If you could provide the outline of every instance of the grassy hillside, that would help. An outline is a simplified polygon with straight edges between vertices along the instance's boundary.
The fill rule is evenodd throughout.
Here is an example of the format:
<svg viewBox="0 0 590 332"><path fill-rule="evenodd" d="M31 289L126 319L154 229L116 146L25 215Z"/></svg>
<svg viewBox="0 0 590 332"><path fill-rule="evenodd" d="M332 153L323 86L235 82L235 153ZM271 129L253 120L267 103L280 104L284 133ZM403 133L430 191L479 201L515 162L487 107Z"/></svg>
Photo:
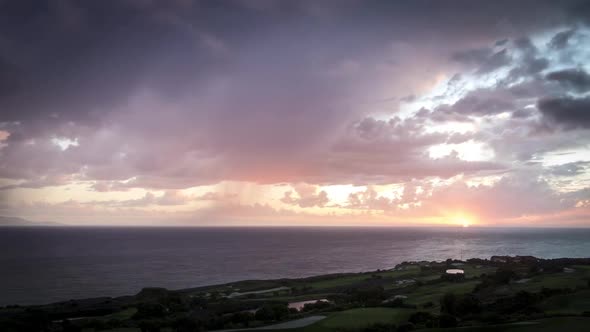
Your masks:
<svg viewBox="0 0 590 332"><path fill-rule="evenodd" d="M403 263L391 269L360 273L336 274L297 279L253 280L174 291L158 288L146 288L135 296L74 300L41 306L26 307L10 306L0 309L0 330L9 332L32 331L46 331L63 332L91 331L129 332L243 330L268 326L267 331L281 331L304 332L405 332L410 330L431 331L556 331L587 331L590 324L590 259L576 259L539 260L531 257L508 259L504 262L484 260ZM301 310L289 307L289 303L309 301ZM450 268L464 270L463 275L449 275L444 272ZM315 303L320 299L328 300Z"/></svg>

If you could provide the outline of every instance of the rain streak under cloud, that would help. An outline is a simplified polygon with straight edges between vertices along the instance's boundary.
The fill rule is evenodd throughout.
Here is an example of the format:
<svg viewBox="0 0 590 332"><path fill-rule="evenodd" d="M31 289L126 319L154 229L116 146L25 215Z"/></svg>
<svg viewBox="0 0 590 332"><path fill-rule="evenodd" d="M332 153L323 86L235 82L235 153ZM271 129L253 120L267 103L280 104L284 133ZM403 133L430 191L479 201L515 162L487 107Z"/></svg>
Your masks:
<svg viewBox="0 0 590 332"><path fill-rule="evenodd" d="M590 7L586 1L296 1L76 1L23 1L0 1L0 215L84 225L97 224L122 225L442 225L589 226L590 213Z"/></svg>

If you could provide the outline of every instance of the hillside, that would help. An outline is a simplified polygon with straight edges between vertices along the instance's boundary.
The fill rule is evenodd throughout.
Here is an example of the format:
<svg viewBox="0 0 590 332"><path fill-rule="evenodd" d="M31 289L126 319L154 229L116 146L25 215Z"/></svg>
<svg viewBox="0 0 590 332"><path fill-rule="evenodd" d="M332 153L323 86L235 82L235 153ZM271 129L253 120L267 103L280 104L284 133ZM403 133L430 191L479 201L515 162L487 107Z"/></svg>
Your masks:
<svg viewBox="0 0 590 332"><path fill-rule="evenodd" d="M8 306L0 309L0 331L35 331L39 330L64 331L185 331L246 330L262 328L266 330L301 332L403 332L412 330L437 331L442 328L447 331L526 331L551 331L558 325L569 331L584 331L590 323L590 259L539 259L529 256L496 256L491 259L450 260L439 262L405 262L391 269L359 273L334 274L296 279L250 280L220 285L178 290L169 290L162 288L145 288L136 295L113 298L108 297L68 301L40 306ZM448 270L464 272L452 275Z"/></svg>

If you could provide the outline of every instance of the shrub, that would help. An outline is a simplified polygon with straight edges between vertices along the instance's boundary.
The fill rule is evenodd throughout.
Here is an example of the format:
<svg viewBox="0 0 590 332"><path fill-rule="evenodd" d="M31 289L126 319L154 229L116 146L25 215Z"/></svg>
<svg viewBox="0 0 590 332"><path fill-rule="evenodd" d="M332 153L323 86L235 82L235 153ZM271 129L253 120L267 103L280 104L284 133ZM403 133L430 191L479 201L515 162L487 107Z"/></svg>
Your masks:
<svg viewBox="0 0 590 332"><path fill-rule="evenodd" d="M493 281L497 284L508 284L515 276L516 278L516 273L512 270L508 268L499 268L493 276Z"/></svg>
<svg viewBox="0 0 590 332"><path fill-rule="evenodd" d="M414 324L418 325L419 324L424 324L434 319L436 317L435 316L428 312L419 312L421 311L413 313L409 318L408 321L409 321Z"/></svg>
<svg viewBox="0 0 590 332"><path fill-rule="evenodd" d="M391 332L396 330L396 325L392 324L376 323L366 327L361 330L363 332Z"/></svg>
<svg viewBox="0 0 590 332"><path fill-rule="evenodd" d="M481 308L480 301L474 296L470 294L462 295L457 302L455 310L457 315L461 316L480 312Z"/></svg>
<svg viewBox="0 0 590 332"><path fill-rule="evenodd" d="M411 322L408 322L400 324L398 328L397 327L397 332L406 332L414 330L415 326Z"/></svg>
<svg viewBox="0 0 590 332"><path fill-rule="evenodd" d="M371 302L379 302L385 299L385 293L383 287L379 286L367 286L365 287L360 287L355 289L350 293L352 302L353 301L364 303Z"/></svg>
<svg viewBox="0 0 590 332"><path fill-rule="evenodd" d="M289 310L286 304L269 304L261 307L255 314L255 318L258 320L266 321L281 320L289 315Z"/></svg>
<svg viewBox="0 0 590 332"><path fill-rule="evenodd" d="M162 324L160 321L154 320L141 320L138 325L141 331L142 332L160 332L161 330Z"/></svg>
<svg viewBox="0 0 590 332"><path fill-rule="evenodd" d="M155 303L142 303L137 306L137 311L132 318L139 319L159 317L163 317L167 311L163 305Z"/></svg>
<svg viewBox="0 0 590 332"><path fill-rule="evenodd" d="M202 329L200 322L196 320L189 317L181 317L172 322L172 326L175 330L177 332L194 332L201 331Z"/></svg>
<svg viewBox="0 0 590 332"><path fill-rule="evenodd" d="M306 312L309 311L316 310L320 310L325 309L330 307L332 305L327 301L317 301L314 303L308 303L303 306L302 311Z"/></svg>
<svg viewBox="0 0 590 332"><path fill-rule="evenodd" d="M455 295L452 293L445 293L442 298L441 296L440 302L441 310L440 308L441 313L444 313L454 315L456 312L457 299Z"/></svg>
<svg viewBox="0 0 590 332"><path fill-rule="evenodd" d="M423 304L422 305L423 308L430 308L434 307L434 303L431 301L429 301Z"/></svg>
<svg viewBox="0 0 590 332"><path fill-rule="evenodd" d="M453 316L448 314L444 314L439 317L439 326L442 328L447 328L456 327L457 325L457 321L456 317Z"/></svg>

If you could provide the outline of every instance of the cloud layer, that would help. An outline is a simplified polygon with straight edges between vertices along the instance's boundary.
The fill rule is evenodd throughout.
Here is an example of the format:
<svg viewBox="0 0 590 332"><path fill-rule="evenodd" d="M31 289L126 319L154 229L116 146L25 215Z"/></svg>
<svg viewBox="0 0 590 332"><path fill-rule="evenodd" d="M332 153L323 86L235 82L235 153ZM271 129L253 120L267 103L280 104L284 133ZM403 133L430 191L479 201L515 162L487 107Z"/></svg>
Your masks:
<svg viewBox="0 0 590 332"><path fill-rule="evenodd" d="M584 225L588 194L590 150L590 76L588 67L589 9L585 1L501 1L492 3L411 1L300 1L295 3L264 1L24 1L0 1L0 214L79 223L140 223L148 217L158 223L206 224L231 223L410 224L417 221L443 223L453 214L471 214L483 224L531 223Z"/></svg>

